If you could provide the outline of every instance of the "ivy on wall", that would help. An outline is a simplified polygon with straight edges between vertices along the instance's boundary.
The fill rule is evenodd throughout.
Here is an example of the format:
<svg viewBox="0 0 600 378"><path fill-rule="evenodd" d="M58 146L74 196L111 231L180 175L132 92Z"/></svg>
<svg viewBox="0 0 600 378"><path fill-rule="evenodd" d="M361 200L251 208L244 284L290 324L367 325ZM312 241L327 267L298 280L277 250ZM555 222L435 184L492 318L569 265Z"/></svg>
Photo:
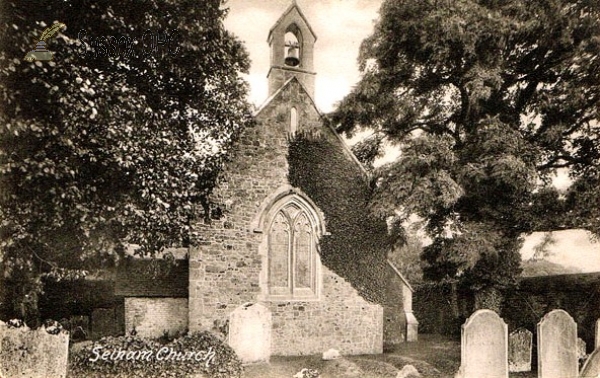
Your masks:
<svg viewBox="0 0 600 378"><path fill-rule="evenodd" d="M290 139L288 158L289 170L288 178L291 185L299 188L310 197L324 214L327 232L331 234L323 237L320 242L321 259L323 264L331 270L351 283L354 288L366 299L375 303L384 304L385 266L390 241L385 220L376 217L370 213L368 205L372 191L359 166L346 155L337 137L331 133L298 133Z"/></svg>
<svg viewBox="0 0 600 378"><path fill-rule="evenodd" d="M555 309L563 309L571 315L577 324L578 328L578 335L591 347L594 343L594 326L600 312L600 273L587 273L585 274L574 274L523 278L518 287L507 288L501 291L502 307L501 316L512 331L520 327L527 328L535 334L537 324L545 314ZM460 336L460 326L473 313L475 306L475 294L473 290L463 286L458 290L457 297L459 313L454 316L451 306L451 291L449 283L442 283L430 284L420 284L415 290L413 303L415 315L419 320L419 331L425 333L435 333Z"/></svg>

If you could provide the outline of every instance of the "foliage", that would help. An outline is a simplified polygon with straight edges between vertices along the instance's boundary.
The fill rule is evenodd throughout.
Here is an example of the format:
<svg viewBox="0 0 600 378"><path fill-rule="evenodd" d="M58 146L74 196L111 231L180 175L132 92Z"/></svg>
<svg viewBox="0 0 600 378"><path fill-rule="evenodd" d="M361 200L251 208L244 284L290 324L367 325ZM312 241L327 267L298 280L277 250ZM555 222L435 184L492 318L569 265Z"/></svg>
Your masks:
<svg viewBox="0 0 600 378"><path fill-rule="evenodd" d="M352 146L352 151L357 158L367 169L372 170L373 168L373 164L376 159L383 156L383 151L380 147L383 140L382 135L375 134L358 142Z"/></svg>
<svg viewBox="0 0 600 378"><path fill-rule="evenodd" d="M129 377L133 376L143 378L166 377L183 378L195 373L205 373L211 378L241 378L243 367L235 353L225 342L209 332L202 332L187 335L165 344L158 341L132 336L108 337L70 353L69 370L70 376L79 377ZM200 352L197 358L166 358L172 350L176 353L193 353ZM119 357L118 351L130 352L131 358ZM113 358L101 359L104 352L114 352ZM150 358L138 352L153 352ZM136 362L135 356L141 356ZM164 347L166 352L161 352Z"/></svg>
<svg viewBox="0 0 600 378"><path fill-rule="evenodd" d="M538 244L533 247L533 254L529 261L537 261L550 256L552 252L548 249L552 246L556 244L556 241L552 232L545 232L542 239Z"/></svg>
<svg viewBox="0 0 600 378"><path fill-rule="evenodd" d="M350 133L358 129L371 128L380 140L400 146L403 153L397 161L377 170L378 180L372 207L376 212L393 215L399 209L405 219L415 213L427 221L426 230L434 242L424 250L425 278L435 280L461 280L475 287L512 285L519 274L521 235L537 230L589 226L576 220L576 207L585 205L585 199L598 201L598 191L589 178L599 165L600 147L597 124L600 95L600 4L588 1L557 0L532 2L474 0L449 1L386 0L382 5L374 33L361 46L359 63L363 78L330 117L339 130ZM563 196L549 186L557 169L567 169L580 184L579 194ZM597 210L590 210L584 216L593 219ZM370 143L370 156L376 155Z"/></svg>
<svg viewBox="0 0 600 378"><path fill-rule="evenodd" d="M464 286L449 282L427 282L413 286L415 290L413 294L413 311L419 322L419 334L428 334L451 335L455 337L460 337L460 332L461 326L473 312L474 296L471 290L467 290Z"/></svg>
<svg viewBox="0 0 600 378"><path fill-rule="evenodd" d="M599 285L600 277L596 272L591 274L570 274L564 275L531 277L523 279L518 289L505 292L504 310L502 316L511 328L524 327L535 333L537 324L545 314L555 309L563 309L571 315L577 324L578 335L589 345L594 345L596 315L600 309L600 303L596 300L600 295Z"/></svg>
<svg viewBox="0 0 600 378"><path fill-rule="evenodd" d="M249 61L240 41L224 30L222 22L227 12L220 0L203 2L160 0L122 2L77 0L52 0L40 7L18 1L4 1L0 7L0 146L0 237L4 276L21 283L20 298L41 291L40 274L60 278L80 278L90 269L110 265L115 254L124 254L124 244L139 245L139 253L152 255L166 247L185 245L194 239L190 223L198 205L206 202L228 150L251 115L245 99L247 88L239 73L248 71ZM21 60L40 37L40 33L57 20L68 26L49 41L48 49L54 52L54 61L29 63Z"/></svg>
<svg viewBox="0 0 600 378"><path fill-rule="evenodd" d="M594 345L595 325L600 307L600 302L596 300L600 295L600 274L596 273L589 274L572 274L553 276L528 277L523 279L517 287L506 288L499 291L502 295L502 309L499 314L509 326L509 331L522 327L526 328L535 333L537 325L545 314L555 309L563 309L571 315L577 324L578 336L584 339L588 345ZM419 321L419 331L425 333L449 334L460 335L461 326L472 313L472 307L477 291L464 287L459 288L458 298L460 313L455 315L450 307L451 283L428 283L416 286L413 303L415 315Z"/></svg>
<svg viewBox="0 0 600 378"><path fill-rule="evenodd" d="M368 177L344 150L340 140L332 133L323 132L314 134L298 133L290 141L288 156L289 171L288 180L292 186L299 188L311 198L319 209L325 214L327 235L323 236L319 243L320 254L323 265L327 267L348 281L365 298L373 302L382 303L385 275L387 252L391 244L391 239L384 219L374 216L369 212L368 205L372 191L369 185Z"/></svg>
<svg viewBox="0 0 600 378"><path fill-rule="evenodd" d="M406 241L400 245L396 244L387 257L411 284L421 283L423 280L422 263L420 256L423 250L423 243L418 233L413 229L409 227L406 238Z"/></svg>
<svg viewBox="0 0 600 378"><path fill-rule="evenodd" d="M600 204L600 172L592 169L588 169L586 175L578 178L569 189L566 195L567 208L572 209L569 214L573 219L577 220L577 224L579 228L583 228L593 233L593 237L597 242L600 237L600 206L597 205Z"/></svg>

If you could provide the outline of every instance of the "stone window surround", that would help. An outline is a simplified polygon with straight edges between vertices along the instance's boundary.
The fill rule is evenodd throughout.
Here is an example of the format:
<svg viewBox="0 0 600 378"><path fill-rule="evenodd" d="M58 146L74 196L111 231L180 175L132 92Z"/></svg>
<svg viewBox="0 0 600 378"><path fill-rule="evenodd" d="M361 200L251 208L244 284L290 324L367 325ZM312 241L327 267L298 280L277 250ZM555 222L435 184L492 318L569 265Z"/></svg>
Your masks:
<svg viewBox="0 0 600 378"><path fill-rule="evenodd" d="M289 185L284 185L268 196L260 207L257 218L252 222L254 231L256 233L262 234L262 239L259 247L259 254L262 260L262 267L260 275L260 283L261 291L257 299L261 301L309 302L312 301L320 301L322 297L322 267L320 258L319 241L320 237L324 235L331 235L325 231L325 225L322 212L314 205L313 201L300 190ZM309 296L305 295L301 296L290 293L274 295L269 293L268 280L269 262L268 257L269 253L268 236L272 220L279 210L292 203L301 208L309 218L314 227L313 231L316 238L315 269L316 282L315 283L315 292Z"/></svg>

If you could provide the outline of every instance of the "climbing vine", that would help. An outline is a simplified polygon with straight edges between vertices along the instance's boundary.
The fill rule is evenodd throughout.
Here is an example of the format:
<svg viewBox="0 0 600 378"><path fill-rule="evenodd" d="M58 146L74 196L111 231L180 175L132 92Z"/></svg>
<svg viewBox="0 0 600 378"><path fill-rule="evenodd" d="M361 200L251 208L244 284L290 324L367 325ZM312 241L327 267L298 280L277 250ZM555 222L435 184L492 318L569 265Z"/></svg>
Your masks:
<svg viewBox="0 0 600 378"><path fill-rule="evenodd" d="M351 283L365 299L377 303L383 303L383 289L385 282L385 263L390 240L385 220L372 215L368 206L372 192L366 172L360 169L359 165L345 152L341 143L333 134L317 133L298 133L291 139L288 156L290 184L299 188L310 197L324 213L327 231L331 235L324 236L320 242L321 259L324 265Z"/></svg>

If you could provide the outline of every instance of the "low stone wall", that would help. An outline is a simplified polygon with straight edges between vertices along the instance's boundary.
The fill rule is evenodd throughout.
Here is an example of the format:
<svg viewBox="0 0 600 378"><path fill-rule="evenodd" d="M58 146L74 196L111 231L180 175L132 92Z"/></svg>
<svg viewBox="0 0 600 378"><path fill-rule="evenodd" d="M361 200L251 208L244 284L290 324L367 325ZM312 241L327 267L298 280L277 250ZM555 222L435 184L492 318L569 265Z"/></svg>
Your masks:
<svg viewBox="0 0 600 378"><path fill-rule="evenodd" d="M589 273L523 278L518 288L503 290L502 309L500 315L507 323L510 331L520 328L528 329L535 334L537 324L543 315L555 309L563 309L570 314L578 325L577 330L578 334L586 343L589 347L586 352L590 353L594 344L594 333L595 323L600 313L600 301L595 299L600 297L600 273ZM461 325L474 310L474 292L464 289L459 289L456 298L456 306L453 310L450 285L443 285L423 284L416 288L414 295L414 312L420 324L420 332L425 333L433 333L451 335L459 335Z"/></svg>
<svg viewBox="0 0 600 378"><path fill-rule="evenodd" d="M135 327L137 334L142 337L161 337L166 331L171 335L180 332L184 332L188 327L188 300L184 298L125 298L125 330L127 334Z"/></svg>
<svg viewBox="0 0 600 378"><path fill-rule="evenodd" d="M43 327L36 330L31 330L27 327L12 328L0 321L0 377L5 378L13 377L26 378L65 378L67 373L69 337L68 333L63 331L57 334L50 334L47 329Z"/></svg>

